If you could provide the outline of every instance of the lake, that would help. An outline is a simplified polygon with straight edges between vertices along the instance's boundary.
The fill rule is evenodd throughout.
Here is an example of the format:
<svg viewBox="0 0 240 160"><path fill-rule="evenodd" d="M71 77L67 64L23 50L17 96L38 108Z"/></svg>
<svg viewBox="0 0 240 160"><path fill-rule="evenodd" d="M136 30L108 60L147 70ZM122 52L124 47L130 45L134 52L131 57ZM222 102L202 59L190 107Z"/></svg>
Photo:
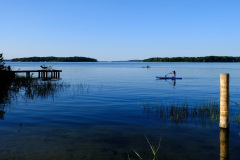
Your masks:
<svg viewBox="0 0 240 160"><path fill-rule="evenodd" d="M61 83L65 86L47 97L37 96L33 98L25 97L25 90L20 90L20 96L11 100L11 104L5 106L5 112L4 117L0 122L1 143L0 152L1 159L54 159L58 160L71 159L110 159L137 159L136 152L144 159L152 159L153 155L148 140L156 149L161 138L161 144L157 154L159 159L172 160L206 160L221 159L220 152L220 139L219 120L211 121L198 117L192 116L188 118L176 119L171 115L163 116L157 107L162 106L181 106L186 104L190 107L211 101L219 105L220 89L220 73L230 73L230 118L239 115L239 97L240 63L156 63L122 62L73 63L43 62L6 62L6 65L11 65L14 70L40 69L40 65L49 65L56 69L62 70L61 80L52 83ZM230 154L228 159L237 160L240 156L240 122L231 122L226 145ZM183 80L158 80L154 76L163 76L175 70L178 78L182 76ZM141 68L147 66L148 64L152 68ZM35 72L32 77L38 77Z"/></svg>

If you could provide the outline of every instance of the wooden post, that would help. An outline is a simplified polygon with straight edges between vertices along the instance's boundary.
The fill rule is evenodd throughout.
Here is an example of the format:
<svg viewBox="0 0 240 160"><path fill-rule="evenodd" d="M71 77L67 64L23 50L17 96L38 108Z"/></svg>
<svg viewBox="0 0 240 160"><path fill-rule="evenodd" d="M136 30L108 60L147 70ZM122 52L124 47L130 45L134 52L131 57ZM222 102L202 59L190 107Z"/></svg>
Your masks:
<svg viewBox="0 0 240 160"><path fill-rule="evenodd" d="M229 160L229 128L225 129L226 128L220 128L220 160Z"/></svg>
<svg viewBox="0 0 240 160"><path fill-rule="evenodd" d="M222 128L228 128L229 126L229 74L227 73L223 73L221 74L220 75L220 120L219 127Z"/></svg>

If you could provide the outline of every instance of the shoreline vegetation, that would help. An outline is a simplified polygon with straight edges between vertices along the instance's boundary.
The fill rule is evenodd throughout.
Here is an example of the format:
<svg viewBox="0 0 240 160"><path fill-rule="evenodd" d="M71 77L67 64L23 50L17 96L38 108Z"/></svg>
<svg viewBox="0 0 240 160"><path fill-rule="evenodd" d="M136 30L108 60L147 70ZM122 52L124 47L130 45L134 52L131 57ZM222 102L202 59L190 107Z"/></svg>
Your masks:
<svg viewBox="0 0 240 160"><path fill-rule="evenodd" d="M110 61L111 62L240 62L240 57L224 56L207 56L203 57L154 57L142 60L135 60L117 61ZM94 58L84 57L75 56L73 57L59 57L49 56L47 57L30 57L18 58L14 58L11 60L5 60L3 61L22 62L98 62L98 60ZM108 61L106 61L106 62L110 62Z"/></svg>
<svg viewBox="0 0 240 160"><path fill-rule="evenodd" d="M79 56L71 57L55 57L52 56L48 57L32 57L16 58L12 59L12 62L98 62L97 59L85 57L77 57Z"/></svg>
<svg viewBox="0 0 240 160"><path fill-rule="evenodd" d="M1 108L2 104L6 104L9 100L9 91L11 87L11 84L14 80L14 76L12 72L11 71L11 67L9 66L5 66L3 55L4 54L0 53L0 83L1 81L0 86L0 106ZM3 115L4 111L0 108L0 120Z"/></svg>
<svg viewBox="0 0 240 160"><path fill-rule="evenodd" d="M165 58L156 57L145 59L141 62L240 62L240 57L224 56L206 56L204 57L163 57Z"/></svg>

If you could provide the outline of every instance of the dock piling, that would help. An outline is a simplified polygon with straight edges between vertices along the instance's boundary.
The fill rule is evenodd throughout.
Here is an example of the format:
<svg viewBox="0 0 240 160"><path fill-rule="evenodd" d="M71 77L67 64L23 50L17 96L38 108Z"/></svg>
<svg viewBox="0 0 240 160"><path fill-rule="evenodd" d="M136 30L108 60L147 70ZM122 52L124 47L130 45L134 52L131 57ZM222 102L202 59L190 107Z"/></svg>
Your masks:
<svg viewBox="0 0 240 160"><path fill-rule="evenodd" d="M229 126L229 74L227 73L223 73L221 74L220 75L220 120L219 127L222 128L228 128Z"/></svg>

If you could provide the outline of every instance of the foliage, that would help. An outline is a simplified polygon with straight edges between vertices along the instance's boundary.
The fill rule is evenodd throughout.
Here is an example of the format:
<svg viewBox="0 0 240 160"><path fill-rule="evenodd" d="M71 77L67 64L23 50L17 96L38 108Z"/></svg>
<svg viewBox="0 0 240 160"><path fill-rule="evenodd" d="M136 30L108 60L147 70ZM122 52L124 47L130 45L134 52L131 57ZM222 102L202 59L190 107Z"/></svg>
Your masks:
<svg viewBox="0 0 240 160"><path fill-rule="evenodd" d="M10 103L10 97L11 97L9 93L9 89L11 88L11 85L14 79L14 74L15 73L11 72L11 67L9 66L5 66L5 64L3 60L3 55L1 52L0 57L0 119L4 119L4 115L5 111L4 112L4 107L6 103Z"/></svg>
<svg viewBox="0 0 240 160"><path fill-rule="evenodd" d="M3 58L3 54L1 52L0 57L0 70L4 70L4 65Z"/></svg>
<svg viewBox="0 0 240 160"><path fill-rule="evenodd" d="M11 67L9 66L5 66L5 64L3 60L3 55L1 52L0 57L0 83L1 81L0 86L0 104L6 101L6 98L5 98L8 93L8 88L10 87L11 83L13 80L14 79L13 74L11 71Z"/></svg>
<svg viewBox="0 0 240 160"><path fill-rule="evenodd" d="M5 66L5 64L3 60L4 60L3 55L3 53L0 53L0 71L3 71L10 70L10 66Z"/></svg>
<svg viewBox="0 0 240 160"><path fill-rule="evenodd" d="M143 60L128 60L128 62L143 62Z"/></svg>
<svg viewBox="0 0 240 160"><path fill-rule="evenodd" d="M20 58L15 58L11 60L14 62L20 61L23 62L97 62L97 60L92 58L84 57L76 57L78 56L72 57L56 57L50 56L52 57L36 57Z"/></svg>
<svg viewBox="0 0 240 160"><path fill-rule="evenodd" d="M143 60L143 62L240 62L240 57L223 56L208 56L204 57L171 57L173 58L166 57L162 58L158 57L151 58Z"/></svg>

